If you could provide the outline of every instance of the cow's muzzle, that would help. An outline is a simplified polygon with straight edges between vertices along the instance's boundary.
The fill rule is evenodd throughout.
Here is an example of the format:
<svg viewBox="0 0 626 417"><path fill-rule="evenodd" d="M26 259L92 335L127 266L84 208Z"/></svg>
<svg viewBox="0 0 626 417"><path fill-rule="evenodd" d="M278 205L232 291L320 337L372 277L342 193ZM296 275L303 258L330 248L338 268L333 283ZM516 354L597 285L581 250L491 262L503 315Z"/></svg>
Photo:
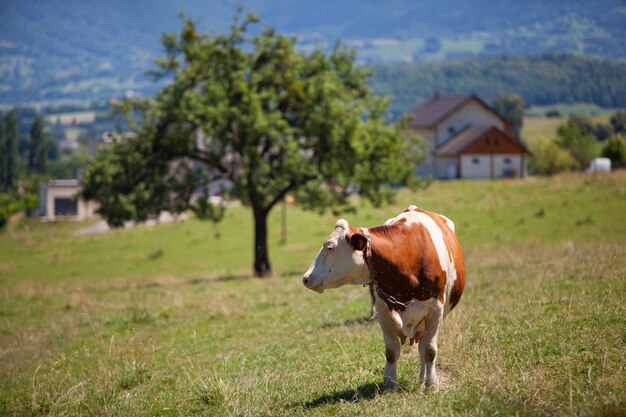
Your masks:
<svg viewBox="0 0 626 417"><path fill-rule="evenodd" d="M315 283L315 280L310 277L311 276L306 275L304 276L303 277L303 283L306 288L310 289L319 293L323 293L324 289L324 283L322 282Z"/></svg>

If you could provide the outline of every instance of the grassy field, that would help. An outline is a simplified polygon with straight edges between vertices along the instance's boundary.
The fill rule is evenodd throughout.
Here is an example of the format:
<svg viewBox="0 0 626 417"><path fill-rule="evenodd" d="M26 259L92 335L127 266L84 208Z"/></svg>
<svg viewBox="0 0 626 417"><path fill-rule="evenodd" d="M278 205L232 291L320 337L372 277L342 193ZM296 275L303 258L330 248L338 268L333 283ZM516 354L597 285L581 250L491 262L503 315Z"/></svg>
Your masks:
<svg viewBox="0 0 626 417"><path fill-rule="evenodd" d="M347 287L319 295L303 288L300 278L336 219L288 207L288 243L280 244L280 209L272 215L270 253L276 276L262 280L248 277L252 260L251 214L244 208L231 209L219 227L197 221L116 231L101 235L74 237L74 232L86 224L58 224L20 223L0 236L0 415L151 415L292 415L418 415L572 415L617 416L626 414L626 171L599 176L577 174L523 180L435 182L426 190L400 192L395 206L375 209L363 204L354 215L344 215L353 224L367 226L379 224L412 203L448 215L454 220L465 252L469 283L459 305L446 321L440 334L438 365L442 388L439 393L422 392L418 385L419 360L416 350L405 345L399 367L401 391L389 394L381 389L385 350L378 324L367 322L368 294L363 287Z"/></svg>
<svg viewBox="0 0 626 417"><path fill-rule="evenodd" d="M526 115L534 118L539 117L544 117L546 112L552 110L556 110L564 117L568 117L571 115L587 115L593 117L603 117L607 119L604 122L608 121L608 118L617 110L613 108L606 108L600 107L595 104L578 103L576 104L568 104L546 105L543 106L535 105L525 111Z"/></svg>
<svg viewBox="0 0 626 417"><path fill-rule="evenodd" d="M520 134L523 141L528 144L531 148L538 140L555 138L557 134L557 128L562 124L567 123L567 117L556 117L552 118L538 117L530 117L526 116ZM609 121L610 115L606 113L591 116L592 123L608 123ZM594 157L599 155L604 144L599 142L594 144L594 148L593 151ZM576 113L580 115L585 113Z"/></svg>

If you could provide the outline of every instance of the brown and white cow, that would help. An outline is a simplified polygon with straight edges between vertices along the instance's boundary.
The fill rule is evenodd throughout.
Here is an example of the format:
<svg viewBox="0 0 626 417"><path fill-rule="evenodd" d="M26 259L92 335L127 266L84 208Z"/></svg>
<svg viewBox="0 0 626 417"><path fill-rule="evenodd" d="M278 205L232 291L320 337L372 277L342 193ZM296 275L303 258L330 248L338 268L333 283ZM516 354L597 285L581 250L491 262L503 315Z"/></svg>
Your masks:
<svg viewBox="0 0 626 417"><path fill-rule="evenodd" d="M459 301L465 285L465 271L461 247L456 236L453 222L444 216L412 206L396 217L388 220L381 226L364 228L350 226L346 220L338 220L333 230L302 279L305 287L320 293L329 288L335 288L348 284L372 284L375 292L377 316L385 341L387 361L384 372L384 383L391 389L397 388L397 364L403 343L408 339L412 343L419 343L420 363L420 384L438 389L435 366L439 325Z"/></svg>

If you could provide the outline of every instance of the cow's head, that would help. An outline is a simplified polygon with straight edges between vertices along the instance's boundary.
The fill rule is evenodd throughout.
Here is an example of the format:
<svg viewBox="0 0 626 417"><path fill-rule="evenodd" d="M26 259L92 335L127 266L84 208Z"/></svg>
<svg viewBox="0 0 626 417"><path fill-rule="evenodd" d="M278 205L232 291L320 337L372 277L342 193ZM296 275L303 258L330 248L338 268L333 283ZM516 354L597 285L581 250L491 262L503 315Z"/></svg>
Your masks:
<svg viewBox="0 0 626 417"><path fill-rule="evenodd" d="M337 220L334 230L326 240L308 270L303 277L303 284L308 288L320 293L327 288L336 288L348 284L366 284L370 282L370 274L365 259L365 252L368 241L360 228L350 227L346 220Z"/></svg>

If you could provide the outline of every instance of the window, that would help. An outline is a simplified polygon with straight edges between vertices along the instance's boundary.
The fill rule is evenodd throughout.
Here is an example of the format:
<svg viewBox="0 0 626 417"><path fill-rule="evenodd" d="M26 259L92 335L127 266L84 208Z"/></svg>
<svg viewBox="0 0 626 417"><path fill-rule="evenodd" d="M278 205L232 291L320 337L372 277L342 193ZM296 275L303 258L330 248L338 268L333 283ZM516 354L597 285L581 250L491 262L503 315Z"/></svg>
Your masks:
<svg viewBox="0 0 626 417"><path fill-rule="evenodd" d="M510 164L512 162L510 158L505 158L504 161L505 164Z"/></svg>
<svg viewBox="0 0 626 417"><path fill-rule="evenodd" d="M495 145L498 145L499 143L499 139L497 138L494 139Z"/></svg>
<svg viewBox="0 0 626 417"><path fill-rule="evenodd" d="M448 129L448 133L452 134L453 133L455 132L455 128L453 126L449 126Z"/></svg>
<svg viewBox="0 0 626 417"><path fill-rule="evenodd" d="M77 201L71 198L57 197L54 200L54 210L55 216L77 215Z"/></svg>
<svg viewBox="0 0 626 417"><path fill-rule="evenodd" d="M486 144L489 146L491 143L490 138L487 138L486 140Z"/></svg>
<svg viewBox="0 0 626 417"><path fill-rule="evenodd" d="M478 158L472 158L472 163L476 165L480 164L480 159Z"/></svg>

